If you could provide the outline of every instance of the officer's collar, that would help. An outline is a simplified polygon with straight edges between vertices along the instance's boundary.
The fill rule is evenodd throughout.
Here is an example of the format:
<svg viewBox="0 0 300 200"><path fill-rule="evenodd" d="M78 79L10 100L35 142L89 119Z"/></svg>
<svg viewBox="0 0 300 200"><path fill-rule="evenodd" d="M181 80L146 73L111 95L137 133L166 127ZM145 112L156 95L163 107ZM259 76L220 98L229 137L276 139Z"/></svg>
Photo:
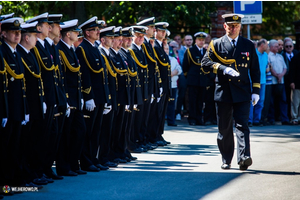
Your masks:
<svg viewBox="0 0 300 200"><path fill-rule="evenodd" d="M51 47L54 43L53 40L48 37L46 37L45 40L47 40L47 41L50 45Z"/></svg>
<svg viewBox="0 0 300 200"><path fill-rule="evenodd" d="M119 53L115 50L115 49L111 47L110 49L114 51L116 55L117 54Z"/></svg>
<svg viewBox="0 0 300 200"><path fill-rule="evenodd" d="M9 44L5 42L12 52L13 53L17 52L16 51L16 49L13 49Z"/></svg>
<svg viewBox="0 0 300 200"><path fill-rule="evenodd" d="M45 48L45 44L44 46L45 43L42 39L38 38L37 37L38 41L38 43L39 41L44 48Z"/></svg>
<svg viewBox="0 0 300 200"><path fill-rule="evenodd" d="M92 44L88 39L84 38L87 42L89 42L94 48L95 46L95 44Z"/></svg>
<svg viewBox="0 0 300 200"><path fill-rule="evenodd" d="M144 37L147 42L149 43L150 39L145 35Z"/></svg>
<svg viewBox="0 0 300 200"><path fill-rule="evenodd" d="M162 47L162 41L160 41L156 39L156 40L161 47Z"/></svg>
<svg viewBox="0 0 300 200"><path fill-rule="evenodd" d="M141 46L138 45L133 42L131 43L133 44L140 50L141 50Z"/></svg>
<svg viewBox="0 0 300 200"><path fill-rule="evenodd" d="M24 46L19 43L18 45L24 49L24 50L27 54L31 52L24 47Z"/></svg>
<svg viewBox="0 0 300 200"><path fill-rule="evenodd" d="M105 51L107 55L108 57L109 55L109 50L106 48L105 48L101 43L99 47Z"/></svg>
<svg viewBox="0 0 300 200"><path fill-rule="evenodd" d="M129 50L122 47L120 48L122 49L126 52L130 51Z"/></svg>
<svg viewBox="0 0 300 200"><path fill-rule="evenodd" d="M63 44L64 43L69 49L73 48L71 46L61 39L60 42L61 40Z"/></svg>
<svg viewBox="0 0 300 200"><path fill-rule="evenodd" d="M237 43L239 36L236 36L238 37L234 38L236 45ZM233 39L231 38L227 35L226 35L228 38L230 42L231 43Z"/></svg>

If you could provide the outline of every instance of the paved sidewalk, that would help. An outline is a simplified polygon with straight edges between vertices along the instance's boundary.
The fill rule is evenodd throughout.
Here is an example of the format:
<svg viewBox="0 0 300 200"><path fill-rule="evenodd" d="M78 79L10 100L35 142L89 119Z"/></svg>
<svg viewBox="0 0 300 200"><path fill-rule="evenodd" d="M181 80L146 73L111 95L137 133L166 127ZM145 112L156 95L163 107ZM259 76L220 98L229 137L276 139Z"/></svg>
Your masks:
<svg viewBox="0 0 300 200"><path fill-rule="evenodd" d="M117 168L75 177L66 177L62 180L47 185L38 192L28 192L3 198L12 200L39 199L44 200L53 199L57 200L62 199L90 199L113 200L117 199L128 200L193 200L202 199L217 200L221 199L238 200L258 200L262 199L283 200L300 199L299 189L300 185L300 126L281 126L251 127L251 148L253 164L247 171L240 171L236 159L236 153L233 159L231 170L221 170L221 157L216 144L217 126L190 126L185 122L180 122L178 127L167 127L164 136L166 140L171 141L172 144L141 154L134 154L139 160L126 164L120 164Z"/></svg>

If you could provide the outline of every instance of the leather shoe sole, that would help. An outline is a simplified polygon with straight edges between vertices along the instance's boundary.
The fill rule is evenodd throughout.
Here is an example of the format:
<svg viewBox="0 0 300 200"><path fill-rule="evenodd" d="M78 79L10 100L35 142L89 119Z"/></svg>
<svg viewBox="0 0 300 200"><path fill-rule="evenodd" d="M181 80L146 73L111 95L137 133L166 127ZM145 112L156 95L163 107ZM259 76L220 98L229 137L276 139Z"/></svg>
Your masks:
<svg viewBox="0 0 300 200"><path fill-rule="evenodd" d="M99 172L100 171L96 166L92 165L87 168L83 168L84 171L93 172Z"/></svg>
<svg viewBox="0 0 300 200"><path fill-rule="evenodd" d="M80 169L75 171L78 175L82 175L87 174L87 172L83 170Z"/></svg>
<svg viewBox="0 0 300 200"><path fill-rule="evenodd" d="M245 158L241 160L238 164L240 165L239 168L241 170L247 170L249 166L253 165L252 164L252 160L251 157L245 157Z"/></svg>
<svg viewBox="0 0 300 200"><path fill-rule="evenodd" d="M229 164L223 163L221 166L222 169L227 170L225 169L230 169L231 167L231 165Z"/></svg>

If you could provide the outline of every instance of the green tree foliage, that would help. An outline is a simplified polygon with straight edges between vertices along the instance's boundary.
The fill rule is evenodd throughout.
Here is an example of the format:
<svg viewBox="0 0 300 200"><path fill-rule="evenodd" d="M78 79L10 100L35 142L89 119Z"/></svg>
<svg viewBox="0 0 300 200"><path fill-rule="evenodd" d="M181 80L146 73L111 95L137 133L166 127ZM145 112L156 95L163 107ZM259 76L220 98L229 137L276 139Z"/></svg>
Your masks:
<svg viewBox="0 0 300 200"><path fill-rule="evenodd" d="M262 15L263 19L263 23L260 25L253 25L253 34L260 35L261 35L267 39L271 39L275 35L285 35L294 34L295 32L293 22L299 20L300 8L300 2L298 1L263 1L263 11Z"/></svg>
<svg viewBox="0 0 300 200"><path fill-rule="evenodd" d="M154 16L156 17L156 21L167 21L170 25L169 29L173 33L180 34L188 32L194 32L202 30L207 28L210 23L210 19L209 14L217 9L214 5L214 2L186 1L166 1L162 2L152 1L122 1L120 2L114 2L108 6L103 14L107 20L107 24L118 25L129 25L134 24L142 18Z"/></svg>

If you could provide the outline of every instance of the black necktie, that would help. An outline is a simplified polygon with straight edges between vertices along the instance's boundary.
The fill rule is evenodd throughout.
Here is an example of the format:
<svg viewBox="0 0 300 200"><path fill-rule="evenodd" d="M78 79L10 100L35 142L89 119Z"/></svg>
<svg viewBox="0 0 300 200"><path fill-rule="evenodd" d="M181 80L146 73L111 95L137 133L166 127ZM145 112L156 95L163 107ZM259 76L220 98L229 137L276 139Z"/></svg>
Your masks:
<svg viewBox="0 0 300 200"><path fill-rule="evenodd" d="M291 61L292 57L291 53L289 56L289 60Z"/></svg>
<svg viewBox="0 0 300 200"><path fill-rule="evenodd" d="M233 45L233 48L236 48L235 42L234 38L232 41Z"/></svg>

